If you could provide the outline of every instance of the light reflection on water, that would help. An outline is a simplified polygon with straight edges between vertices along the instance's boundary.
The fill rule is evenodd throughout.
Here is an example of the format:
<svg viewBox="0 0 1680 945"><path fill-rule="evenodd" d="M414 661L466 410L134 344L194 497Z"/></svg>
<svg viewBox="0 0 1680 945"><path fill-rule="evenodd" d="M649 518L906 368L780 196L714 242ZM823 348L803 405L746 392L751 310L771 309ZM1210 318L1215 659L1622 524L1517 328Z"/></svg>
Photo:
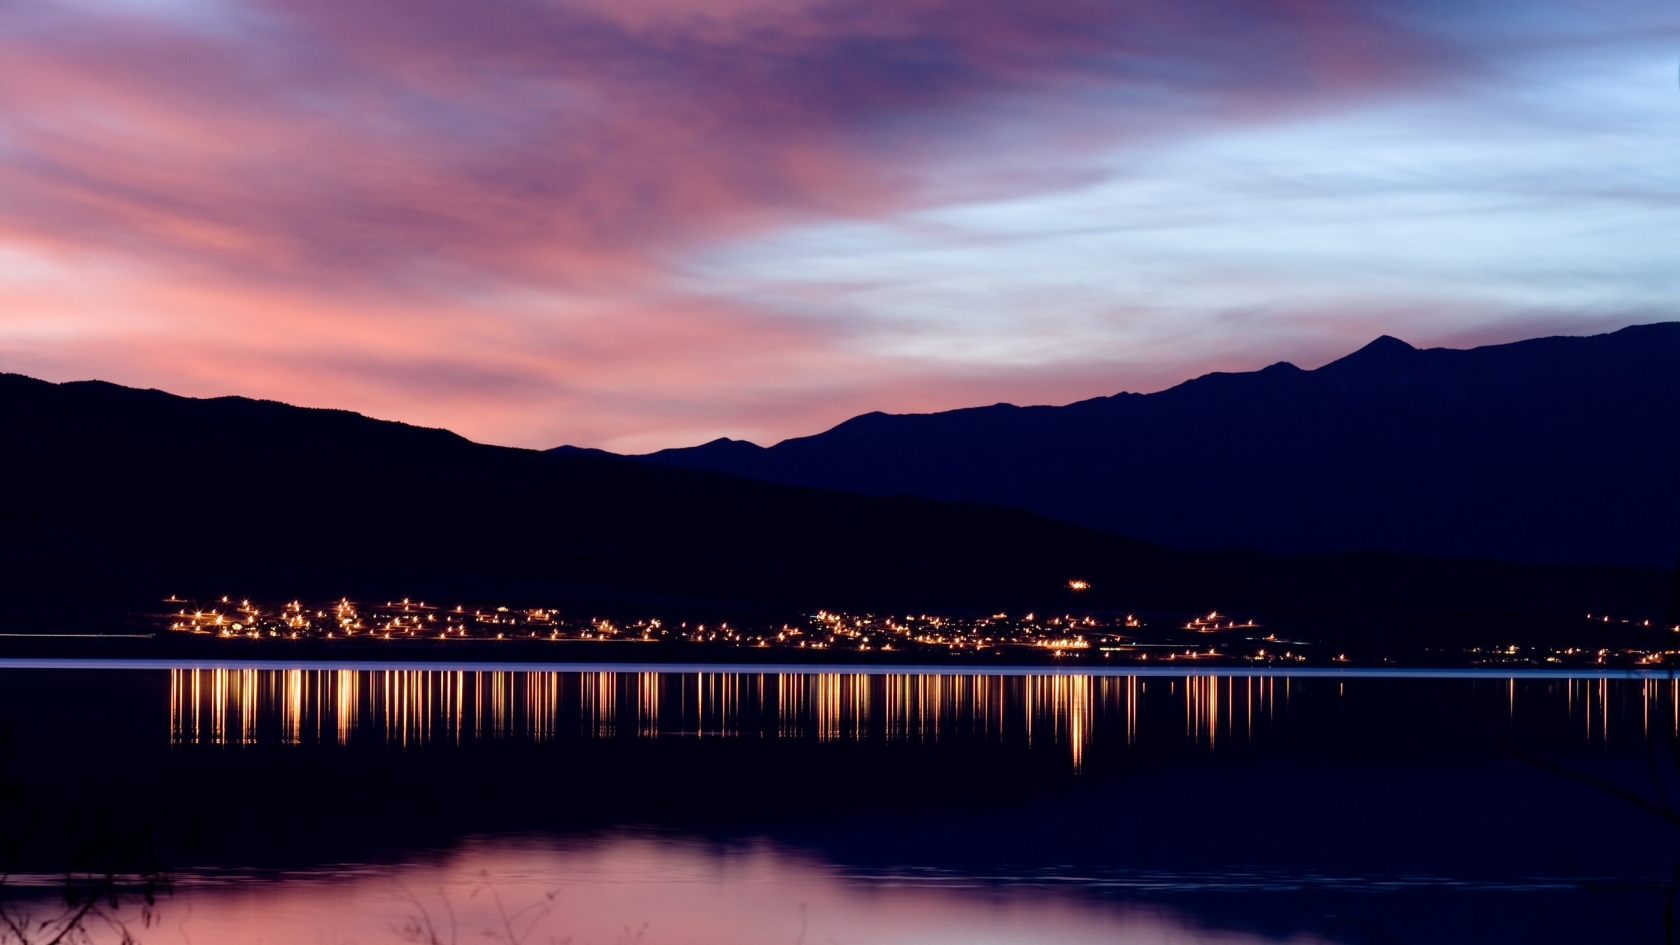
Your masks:
<svg viewBox="0 0 1680 945"><path fill-rule="evenodd" d="M1288 711L1308 681L1287 677L1247 675L1182 677L1056 674L803 673L283 669L170 669L171 739L177 744L337 743L371 739L398 746L509 739L540 742L577 737L774 737L791 739L927 741L950 737L1063 745L1078 768L1095 734L1135 744L1146 720L1181 715L1185 741L1211 748L1249 742ZM1635 724L1641 738L1656 726L1680 733L1680 703L1675 679L1510 679L1485 679L1478 686L1498 686L1513 719L1521 705L1566 713L1586 740L1607 740L1613 725ZM1316 680L1309 684L1337 687L1341 698L1347 683Z"/></svg>
<svg viewBox="0 0 1680 945"><path fill-rule="evenodd" d="M829 741L877 736L893 739L929 739L958 734L999 739L1013 735L1070 746L1076 760L1090 736L1093 715L1100 711L1134 719L1147 685L1134 678L1057 675L997 676L909 674L576 672L516 671L171 669L171 735L178 744L252 744L266 741L347 743L368 736L397 744L515 738L544 742L558 737L671 736L708 737L769 736ZM1176 692L1185 682L1160 679L1154 687Z"/></svg>
<svg viewBox="0 0 1680 945"><path fill-rule="evenodd" d="M523 941L611 945L671 943L1245 943L1303 941L1508 941L1519 919L1534 943L1594 941L1607 893L1639 922L1655 923L1674 867L1667 839L1621 800L1511 757L1506 746L1647 791L1646 744L1678 730L1673 679L1654 677L1196 675L1014 670L799 672L583 667L270 666L131 667L105 685L91 672L0 679L0 709L19 719L37 797L104 780L60 775L108 715L134 782L157 786L140 804L163 807L162 824L209 824L207 849L169 847L177 886L144 943L393 943L417 909L453 926L438 941L479 941L499 923L498 904L539 920ZM1388 940L1326 931L1347 915L1394 933ZM56 894L57 875L40 874L39 893Z"/></svg>

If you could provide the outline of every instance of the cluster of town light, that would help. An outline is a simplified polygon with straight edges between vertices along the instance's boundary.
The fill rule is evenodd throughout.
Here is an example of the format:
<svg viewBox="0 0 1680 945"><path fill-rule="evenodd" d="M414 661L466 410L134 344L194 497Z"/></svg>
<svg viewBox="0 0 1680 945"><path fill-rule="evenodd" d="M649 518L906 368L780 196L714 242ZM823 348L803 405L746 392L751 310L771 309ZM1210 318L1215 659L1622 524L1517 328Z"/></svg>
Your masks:
<svg viewBox="0 0 1680 945"><path fill-rule="evenodd" d="M1013 614L1002 612L979 616L920 614L887 615L820 610L795 621L745 627L725 621L664 621L652 618L629 621L564 616L552 608L442 606L411 599L372 604L344 599L315 605L293 600L272 605L225 597L206 603L191 603L171 597L167 625L171 631L229 638L301 640L576 641L666 642L718 646L885 653L997 653L1027 649L1058 658L1088 654L1094 658L1145 661L1208 661L1284 664L1308 662L1309 655L1339 663L1349 662L1346 653L1322 652L1312 641L1281 639L1251 618L1238 618L1215 611L1187 618L1152 618L1155 629L1137 615ZM1462 654L1478 665L1613 664L1643 666L1662 664L1673 654L1664 649L1593 646L1510 646L1466 648ZM1588 627L1629 624L1644 629L1651 621L1588 615Z"/></svg>
<svg viewBox="0 0 1680 945"><path fill-rule="evenodd" d="M179 607L169 618L169 630L226 637L304 639L532 639L656 639L663 628L659 620L644 620L623 627L605 619L565 620L554 610L535 608L514 610L504 605L492 608L442 607L406 598L373 605L344 600L310 607L297 600L269 606L224 596L207 606ZM172 597L166 604L186 603Z"/></svg>
<svg viewBox="0 0 1680 945"><path fill-rule="evenodd" d="M667 641L745 647L894 652L925 650L980 652L1025 646L1061 654L1100 648L1106 653L1125 648L1146 623L1134 614L1107 616L996 613L977 617L924 614L883 615L820 610L797 621L745 627L726 621L665 621L650 619L621 622L598 618L572 618L548 608L442 606L412 599L371 604L346 600L310 605L297 599L273 605L225 597L207 604L191 604L171 597L168 627L172 631L230 638L346 640L521 640Z"/></svg>
<svg viewBox="0 0 1680 945"><path fill-rule="evenodd" d="M1184 625L1184 629L1200 632L1208 632L1221 630L1244 629L1250 629L1255 627L1255 621L1251 618L1240 624L1236 619L1221 614L1217 611L1211 611L1207 615L1195 617Z"/></svg>

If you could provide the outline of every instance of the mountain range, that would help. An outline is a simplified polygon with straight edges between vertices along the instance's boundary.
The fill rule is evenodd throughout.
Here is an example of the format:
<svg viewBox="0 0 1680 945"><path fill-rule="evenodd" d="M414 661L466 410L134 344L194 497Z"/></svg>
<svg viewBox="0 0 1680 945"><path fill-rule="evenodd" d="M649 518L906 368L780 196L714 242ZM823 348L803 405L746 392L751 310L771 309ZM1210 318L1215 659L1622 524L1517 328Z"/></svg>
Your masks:
<svg viewBox="0 0 1680 945"><path fill-rule="evenodd" d="M1275 554L1381 550L1539 562L1600 562L1672 567L1680 546L1680 323L1668 321L1589 337L1551 337L1466 350L1418 349L1387 335L1314 371L1281 362L1254 372L1209 374L1153 394L1122 393L1061 406L997 405L918 415L864 414L817 435L786 440L767 448L731 439L633 457L650 465L711 470L759 480L880 496L909 495L1022 509L1067 522L1186 550L1246 546Z"/></svg>
<svg viewBox="0 0 1680 945"><path fill-rule="evenodd" d="M626 608L643 615L829 608L989 610L1083 608L1183 613L1218 608L1360 633L1538 632L1547 626L1579 626L1583 612L1609 611L1662 619L1669 577L1655 568L1535 565L1384 553L1279 556L1246 550L1182 551L1010 509L905 496L881 497L784 485L608 457L565 455L477 444L446 431L236 397L202 400L96 382L55 383L0 374L0 489L0 625L27 629L108 629L170 594L405 596ZM1068 586L1076 578L1091 586L1077 596Z"/></svg>

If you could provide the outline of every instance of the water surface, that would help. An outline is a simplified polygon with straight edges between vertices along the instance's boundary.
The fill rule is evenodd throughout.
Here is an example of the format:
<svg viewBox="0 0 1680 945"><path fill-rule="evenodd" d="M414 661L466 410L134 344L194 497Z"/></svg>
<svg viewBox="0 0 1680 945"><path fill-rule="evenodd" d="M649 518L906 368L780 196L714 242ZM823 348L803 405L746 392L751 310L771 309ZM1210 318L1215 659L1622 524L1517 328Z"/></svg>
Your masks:
<svg viewBox="0 0 1680 945"><path fill-rule="evenodd" d="M143 853L177 880L145 942L362 942L502 940L596 942L756 942L1633 941L1654 931L1680 850L1672 827L1579 774L1645 794L1675 787L1676 682L1657 675L1152 674L744 671L208 665L94 670L44 667L0 669L0 708L17 744L7 767L29 813L71 838L150 825ZM49 890L67 843L34 844L22 865L23 881Z"/></svg>

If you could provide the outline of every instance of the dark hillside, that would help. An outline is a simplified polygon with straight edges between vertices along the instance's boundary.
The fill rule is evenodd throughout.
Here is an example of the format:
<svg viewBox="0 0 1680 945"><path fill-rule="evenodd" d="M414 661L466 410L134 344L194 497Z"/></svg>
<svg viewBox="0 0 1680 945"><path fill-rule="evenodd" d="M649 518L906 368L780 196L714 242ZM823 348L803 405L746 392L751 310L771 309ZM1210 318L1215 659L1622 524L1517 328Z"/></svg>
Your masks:
<svg viewBox="0 0 1680 945"><path fill-rule="evenodd" d="M1305 371L1283 362L1253 373L1211 374L1155 394L1120 394L1059 407L993 406L922 415L866 414L816 436L788 440L767 449L728 440L638 457L648 463L718 470L763 480L886 495L903 493L1031 510L1061 520L1191 550L1244 545L1282 554L1377 549L1542 562L1610 562L1672 567L1680 541L1680 323L1662 323L1586 338L1554 337L1468 350L1417 349L1388 336L1320 369Z"/></svg>
<svg viewBox="0 0 1680 945"><path fill-rule="evenodd" d="M197 400L95 382L57 384L0 375L0 429L7 500L0 519L8 623L71 625L171 593L361 594L395 596L516 594L544 603L572 600L651 608L938 608L973 611L1004 607L1092 607L1184 611L1215 607L1297 617L1339 627L1415 627L1420 620L1520 626L1578 618L1580 609L1661 609L1665 575L1626 568L1552 568L1391 555L1276 557L1251 552L1185 553L1049 520L1026 512L905 497L881 498L778 485L598 456L549 454L475 444L448 432L240 398ZM1092 582L1093 590L1075 600L1065 586L1075 576Z"/></svg>

